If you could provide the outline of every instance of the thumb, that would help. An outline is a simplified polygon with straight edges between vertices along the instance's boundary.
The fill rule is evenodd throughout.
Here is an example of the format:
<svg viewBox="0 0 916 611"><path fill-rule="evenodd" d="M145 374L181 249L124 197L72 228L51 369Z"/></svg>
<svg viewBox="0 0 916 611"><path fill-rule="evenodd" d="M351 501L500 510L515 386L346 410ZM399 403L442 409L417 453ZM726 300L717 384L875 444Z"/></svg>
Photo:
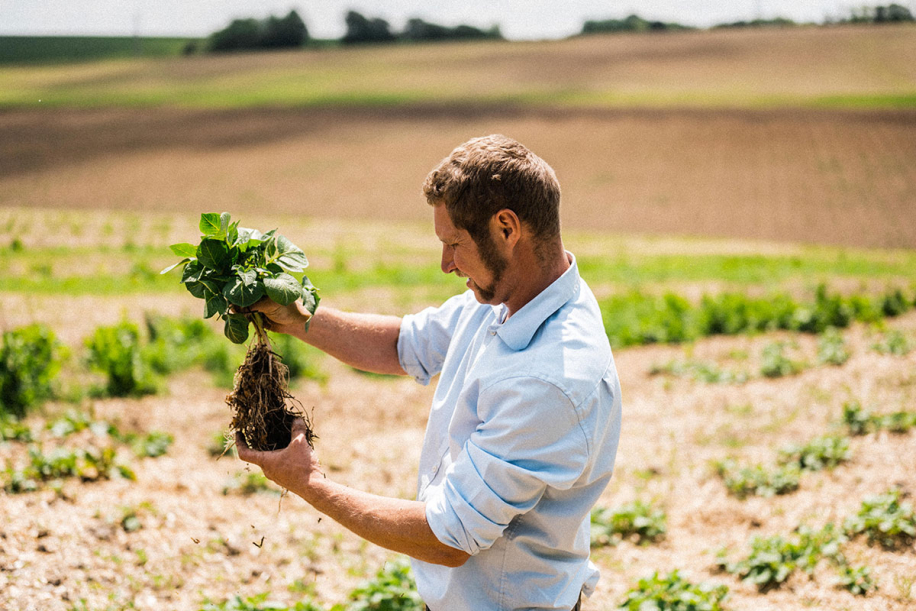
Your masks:
<svg viewBox="0 0 916 611"><path fill-rule="evenodd" d="M295 439L300 436L307 438L307 434L309 429L302 417L296 417L293 422L291 430L291 438Z"/></svg>

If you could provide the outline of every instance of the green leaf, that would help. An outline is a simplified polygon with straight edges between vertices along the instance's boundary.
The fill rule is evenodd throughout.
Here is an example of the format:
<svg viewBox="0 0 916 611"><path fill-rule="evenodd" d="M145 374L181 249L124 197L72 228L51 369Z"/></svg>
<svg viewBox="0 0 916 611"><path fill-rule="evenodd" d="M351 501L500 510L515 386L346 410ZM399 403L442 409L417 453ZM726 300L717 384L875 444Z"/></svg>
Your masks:
<svg viewBox="0 0 916 611"><path fill-rule="evenodd" d="M238 314L229 314L226 318L226 322L224 328L224 335L234 343L241 344L247 340L249 333L248 329L249 323L248 319L244 315Z"/></svg>
<svg viewBox="0 0 916 611"><path fill-rule="evenodd" d="M220 295L222 294L222 288L221 283L218 282L209 277L202 277L200 281L201 285L204 286L209 293Z"/></svg>
<svg viewBox="0 0 916 611"><path fill-rule="evenodd" d="M310 314L314 314L320 302L320 297L318 293L318 289L312 285L311 281L304 275L301 282L302 286L302 294L303 304L305 308Z"/></svg>
<svg viewBox="0 0 916 611"><path fill-rule="evenodd" d="M198 259L203 266L218 271L224 271L230 263L230 255L228 246L223 240L213 239L204 239L201 243L197 251Z"/></svg>
<svg viewBox="0 0 916 611"><path fill-rule="evenodd" d="M175 268L192 260L191 258L186 258L162 270L159 274L165 274L169 272Z"/></svg>
<svg viewBox="0 0 916 611"><path fill-rule="evenodd" d="M288 239L282 235L277 235L277 247L279 255L292 254L303 254L303 251L296 246Z"/></svg>
<svg viewBox="0 0 916 611"><path fill-rule="evenodd" d="M305 254L300 252L301 253L288 253L279 257L276 262L288 271L297 272L302 272L309 264Z"/></svg>
<svg viewBox="0 0 916 611"><path fill-rule="evenodd" d="M169 247L172 252L176 255L182 257L196 257L197 247L192 244L186 243L177 243L179 244L174 244Z"/></svg>
<svg viewBox="0 0 916 611"><path fill-rule="evenodd" d="M229 244L234 245L238 239L238 230L239 222L237 221L230 224L228 229L226 238Z"/></svg>
<svg viewBox="0 0 916 611"><path fill-rule="evenodd" d="M220 227L218 232L215 237L221 238L223 239L227 238L230 226L230 214L225 212L220 215Z"/></svg>
<svg viewBox="0 0 916 611"><path fill-rule="evenodd" d="M204 269L198 260L191 260L186 266L183 272L181 282L186 284L199 281Z"/></svg>
<svg viewBox="0 0 916 611"><path fill-rule="evenodd" d="M253 270L248 272L244 272L233 282L226 285L222 293L229 302L240 307L247 307L253 304L263 297L265 292L265 288L262 282L258 281L256 273Z"/></svg>
<svg viewBox="0 0 916 611"><path fill-rule="evenodd" d="M302 296L302 289L298 281L292 276L286 273L282 273L274 277L268 276L263 279L263 283L268 297L281 305L288 305L294 302Z"/></svg>
<svg viewBox="0 0 916 611"><path fill-rule="evenodd" d="M226 299L223 295L219 294L208 293L205 297L205 301L204 318L207 319L217 314L222 315L227 313L228 309L228 303Z"/></svg>
<svg viewBox="0 0 916 611"><path fill-rule="evenodd" d="M206 298L207 292L204 283L197 281L199 282L190 282L185 284L188 291L194 296L198 298Z"/></svg>
<svg viewBox="0 0 916 611"><path fill-rule="evenodd" d="M220 229L220 214L214 213L203 213L200 220L199 229L204 236L213 236L218 234Z"/></svg>

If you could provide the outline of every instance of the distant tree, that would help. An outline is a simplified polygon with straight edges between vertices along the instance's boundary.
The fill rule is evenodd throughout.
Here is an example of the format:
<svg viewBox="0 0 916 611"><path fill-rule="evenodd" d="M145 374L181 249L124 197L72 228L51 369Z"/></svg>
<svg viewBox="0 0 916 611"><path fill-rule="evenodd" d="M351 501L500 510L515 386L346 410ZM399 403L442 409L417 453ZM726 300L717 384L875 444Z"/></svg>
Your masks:
<svg viewBox="0 0 916 611"><path fill-rule="evenodd" d="M418 18L413 18L408 21L404 30L399 36L400 39L411 41L467 40L482 39L503 39L502 35L498 26L494 26L487 30L483 30L469 25L462 24L452 28L428 22Z"/></svg>
<svg viewBox="0 0 916 611"><path fill-rule="evenodd" d="M672 22L650 21L644 19L634 14L622 19L594 20L585 21L581 33L585 35L601 33L641 32L654 31L681 30L691 29L690 27L677 23Z"/></svg>
<svg viewBox="0 0 916 611"><path fill-rule="evenodd" d="M749 21L740 21L728 23L716 24L713 28L748 28L771 27L790 27L799 25L791 19L780 17L769 19L756 19Z"/></svg>
<svg viewBox="0 0 916 611"><path fill-rule="evenodd" d="M209 46L210 50L217 52L257 48L261 38L259 21L253 18L233 20L225 29L213 33L210 37Z"/></svg>
<svg viewBox="0 0 916 611"><path fill-rule="evenodd" d="M280 19L270 16L266 21L261 43L261 47L298 47L303 45L309 37L306 25L296 11L292 10L288 15Z"/></svg>
<svg viewBox="0 0 916 611"><path fill-rule="evenodd" d="M865 6L852 10L848 22L855 23L891 23L912 22L916 20L911 12L907 7L897 4L891 4L884 6Z"/></svg>
<svg viewBox="0 0 916 611"><path fill-rule="evenodd" d="M346 29L346 33L341 41L346 44L378 43L391 42L395 41L395 36L391 32L389 23L383 19L377 18L369 19L355 11L349 11L345 17Z"/></svg>
<svg viewBox="0 0 916 611"><path fill-rule="evenodd" d="M262 21L252 18L233 20L228 27L214 33L210 37L208 46L211 51L218 52L265 48L281 48L300 47L309 40L308 32L304 22L294 9L288 15L282 18L278 18L272 15Z"/></svg>

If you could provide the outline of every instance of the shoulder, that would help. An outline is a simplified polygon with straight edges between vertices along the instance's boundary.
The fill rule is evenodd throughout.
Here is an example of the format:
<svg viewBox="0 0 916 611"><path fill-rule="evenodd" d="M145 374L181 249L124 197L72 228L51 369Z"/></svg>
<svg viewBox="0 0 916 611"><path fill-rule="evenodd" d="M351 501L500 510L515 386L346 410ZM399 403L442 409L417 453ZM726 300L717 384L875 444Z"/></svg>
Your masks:
<svg viewBox="0 0 916 611"><path fill-rule="evenodd" d="M522 353L528 365L528 374L533 377L553 383L566 393L574 405L580 405L607 376L616 376L610 345L605 331L597 301L584 281L580 281L576 295L543 322L529 345Z"/></svg>

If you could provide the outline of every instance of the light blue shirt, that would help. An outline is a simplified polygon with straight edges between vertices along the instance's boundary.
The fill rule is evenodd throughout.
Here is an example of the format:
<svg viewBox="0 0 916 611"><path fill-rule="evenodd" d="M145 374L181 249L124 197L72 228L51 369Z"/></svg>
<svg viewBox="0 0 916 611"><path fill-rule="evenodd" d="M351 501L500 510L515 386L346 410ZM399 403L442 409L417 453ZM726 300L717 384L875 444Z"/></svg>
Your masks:
<svg viewBox="0 0 916 611"><path fill-rule="evenodd" d="M598 569L590 562L590 511L611 477L620 433L621 409L619 381L596 299L579 275L574 257L569 254L571 266L561 277L507 320L506 306L481 305L470 291L402 320L398 344L399 359L404 370L423 385L440 373L419 463L418 499L426 503L426 519L439 540L472 556L462 567L452 568L416 561L412 563L419 593L433 611L545 609L570 610L583 590L588 597L598 580Z"/></svg>

